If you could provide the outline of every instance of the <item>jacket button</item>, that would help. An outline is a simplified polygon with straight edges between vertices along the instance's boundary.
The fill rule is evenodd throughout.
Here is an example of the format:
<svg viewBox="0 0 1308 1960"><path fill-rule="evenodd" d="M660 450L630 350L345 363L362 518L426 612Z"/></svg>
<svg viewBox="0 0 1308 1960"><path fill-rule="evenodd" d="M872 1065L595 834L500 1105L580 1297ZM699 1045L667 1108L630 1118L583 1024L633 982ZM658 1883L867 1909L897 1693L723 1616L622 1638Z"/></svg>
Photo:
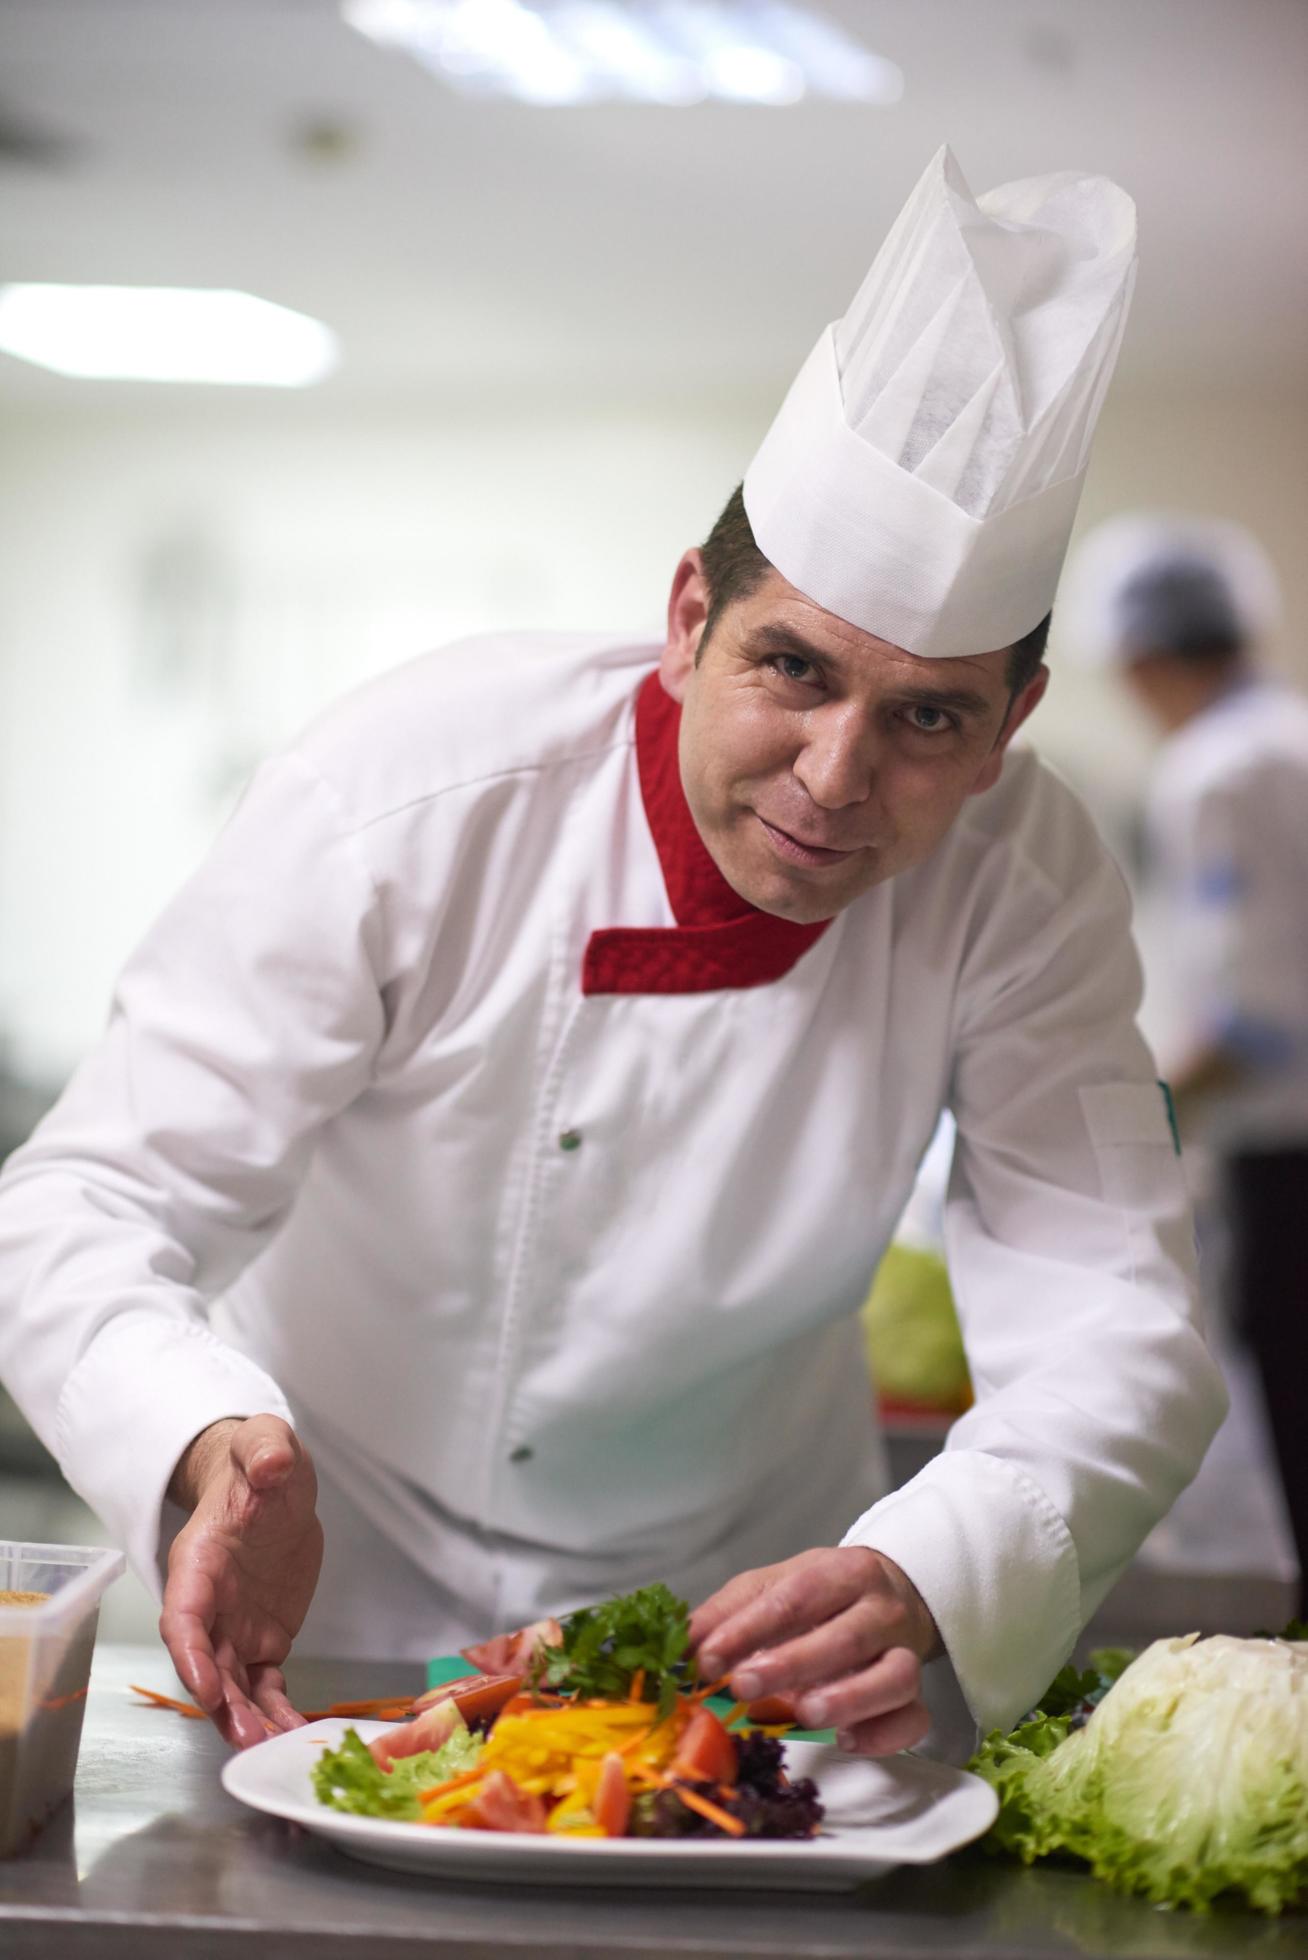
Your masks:
<svg viewBox="0 0 1308 1960"><path fill-rule="evenodd" d="M558 1144L560 1149L566 1152L571 1152L580 1148L582 1141L581 1133L577 1129L569 1128L562 1131L558 1138Z"/></svg>
<svg viewBox="0 0 1308 1960"><path fill-rule="evenodd" d="M510 1454L509 1461L516 1464L528 1461L533 1457L534 1453L531 1447L524 1445L518 1445Z"/></svg>

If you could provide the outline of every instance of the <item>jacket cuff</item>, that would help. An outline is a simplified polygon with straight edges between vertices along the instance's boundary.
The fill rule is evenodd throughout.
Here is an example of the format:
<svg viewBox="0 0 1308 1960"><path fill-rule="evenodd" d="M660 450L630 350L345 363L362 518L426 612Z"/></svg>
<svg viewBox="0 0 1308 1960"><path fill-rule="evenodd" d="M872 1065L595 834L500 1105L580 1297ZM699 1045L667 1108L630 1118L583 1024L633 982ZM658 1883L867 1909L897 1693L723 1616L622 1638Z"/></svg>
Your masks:
<svg viewBox="0 0 1308 1960"><path fill-rule="evenodd" d="M166 1506L172 1525L164 1532L165 1494L177 1461L195 1436L216 1420L268 1412L292 1423L290 1408L276 1383L255 1363L228 1346L202 1324L162 1317L152 1310L126 1310L110 1318L98 1332L69 1377L59 1401L55 1427L56 1454L65 1479L99 1516L113 1543L124 1549L134 1570L158 1598L161 1594L168 1546L183 1516L174 1505Z"/></svg>
<svg viewBox="0 0 1308 1960"><path fill-rule="evenodd" d="M913 1582L933 1616L967 1704L982 1733L1009 1728L1033 1706L1070 1655L1082 1627L1078 1552L1066 1523L1043 1491L1024 1472L984 1452L961 1450L936 1457L913 1480L863 1513L841 1542L870 1548L893 1560Z"/></svg>

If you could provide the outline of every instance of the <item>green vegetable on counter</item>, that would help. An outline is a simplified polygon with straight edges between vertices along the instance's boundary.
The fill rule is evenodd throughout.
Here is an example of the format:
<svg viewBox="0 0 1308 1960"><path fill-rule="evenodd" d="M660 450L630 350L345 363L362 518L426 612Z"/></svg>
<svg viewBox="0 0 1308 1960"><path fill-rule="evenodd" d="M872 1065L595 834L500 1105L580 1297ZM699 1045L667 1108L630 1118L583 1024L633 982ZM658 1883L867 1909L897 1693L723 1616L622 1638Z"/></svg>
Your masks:
<svg viewBox="0 0 1308 1960"><path fill-rule="evenodd" d="M1052 1717L1086 1714L1099 1702L1136 1657L1134 1650L1118 1647L1098 1649L1090 1652L1088 1669L1079 1671L1069 1664L1063 1668L1042 1697L1034 1714Z"/></svg>
<svg viewBox="0 0 1308 1960"><path fill-rule="evenodd" d="M972 1399L971 1379L945 1260L932 1251L897 1241L887 1247L861 1315L869 1367L880 1395L899 1401L954 1412L966 1408Z"/></svg>
<svg viewBox="0 0 1308 1960"><path fill-rule="evenodd" d="M661 1718L671 1714L677 1694L688 1686L689 1608L660 1581L627 1594L575 1612L562 1621L563 1645L541 1650L539 1679L550 1687L563 1687L584 1697L623 1699L629 1694L634 1676L643 1675L643 1699L656 1701Z"/></svg>
<svg viewBox="0 0 1308 1960"><path fill-rule="evenodd" d="M1262 1912L1277 1913L1308 1890L1308 1642L1192 1635L1156 1641L1113 1680L1107 1671L1124 1658L1120 1649L1094 1655L1089 1675L1065 1668L1037 1711L1009 1735L992 1732L969 1767L997 1788L1001 1809L986 1843L1030 1861L1057 1852L1084 1859L1095 1875L1121 1890L1141 1893L1157 1904L1207 1910L1221 1894L1240 1897ZM1077 1727L1087 1701L1097 1702L1083 1726Z"/></svg>
<svg viewBox="0 0 1308 1960"><path fill-rule="evenodd" d="M389 1771L382 1770L354 1728L347 1729L338 1748L324 1752L313 1771L314 1792L322 1803L351 1814L395 1820L421 1821L418 1793L476 1766L485 1743L461 1723L438 1750L421 1752L395 1760Z"/></svg>

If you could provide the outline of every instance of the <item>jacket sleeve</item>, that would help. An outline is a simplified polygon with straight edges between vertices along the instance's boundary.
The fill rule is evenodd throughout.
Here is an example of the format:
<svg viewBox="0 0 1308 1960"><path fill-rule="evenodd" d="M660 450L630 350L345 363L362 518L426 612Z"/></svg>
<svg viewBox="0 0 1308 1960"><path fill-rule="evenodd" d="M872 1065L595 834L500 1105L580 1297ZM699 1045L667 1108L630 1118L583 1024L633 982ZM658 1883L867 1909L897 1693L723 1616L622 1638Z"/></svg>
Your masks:
<svg viewBox="0 0 1308 1960"><path fill-rule="evenodd" d="M982 1729L1011 1726L1035 1701L1070 1654L1082 1626L1196 1470L1226 1410L1225 1388L1199 1331L1192 1223L1166 1096L1133 1021L1141 991L1125 889L1107 854L1080 841L1057 891L1040 865L1013 855L1007 889L990 891L960 989L951 1101L958 1129L946 1214L947 1253L977 1400L951 1430L942 1455L858 1520L845 1541L880 1549L907 1571L931 1609L969 1707Z"/></svg>
<svg viewBox="0 0 1308 1960"><path fill-rule="evenodd" d="M380 921L373 884L324 781L293 751L261 769L206 862L160 918L120 976L106 1033L31 1139L11 1157L0 1180L0 1375L65 1474L157 1589L162 1501L173 1467L191 1438L216 1418L269 1411L290 1419L286 1399L264 1371L209 1330L206 1306L264 1248L288 1212L321 1126L365 1087L383 1031L383 998L377 975Z"/></svg>

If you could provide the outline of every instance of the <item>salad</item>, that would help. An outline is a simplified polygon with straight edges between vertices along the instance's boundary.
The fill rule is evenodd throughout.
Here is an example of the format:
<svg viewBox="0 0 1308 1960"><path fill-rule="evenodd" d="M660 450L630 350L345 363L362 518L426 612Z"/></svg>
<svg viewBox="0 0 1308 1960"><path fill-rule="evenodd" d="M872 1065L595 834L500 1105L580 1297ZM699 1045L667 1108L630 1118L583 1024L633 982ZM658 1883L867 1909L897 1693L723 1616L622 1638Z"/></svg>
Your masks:
<svg viewBox="0 0 1308 1960"><path fill-rule="evenodd" d="M653 1586L464 1650L475 1671L420 1697L413 1719L365 1743L354 1728L315 1765L313 1782L318 1801L351 1814L463 1829L559 1834L571 1837L808 1838L815 1834L824 1813L812 1779L787 1779L779 1731L794 1724L793 1709L783 1700L737 1705L720 1718L706 1703L722 1684L699 1684L689 1652L688 1608L662 1585Z"/></svg>
<svg viewBox="0 0 1308 1960"><path fill-rule="evenodd" d="M1123 1649L1099 1650L1085 1674L1065 1668L1035 1710L1010 1734L992 1733L969 1767L996 1788L1001 1807L986 1844L1028 1862L1050 1856L1080 1860L1099 1878L1121 1890L1142 1894L1157 1905L1206 1912L1219 1900L1274 1914L1308 1900L1308 1627L1293 1622L1281 1636L1187 1636L1158 1640L1137 1657Z"/></svg>

